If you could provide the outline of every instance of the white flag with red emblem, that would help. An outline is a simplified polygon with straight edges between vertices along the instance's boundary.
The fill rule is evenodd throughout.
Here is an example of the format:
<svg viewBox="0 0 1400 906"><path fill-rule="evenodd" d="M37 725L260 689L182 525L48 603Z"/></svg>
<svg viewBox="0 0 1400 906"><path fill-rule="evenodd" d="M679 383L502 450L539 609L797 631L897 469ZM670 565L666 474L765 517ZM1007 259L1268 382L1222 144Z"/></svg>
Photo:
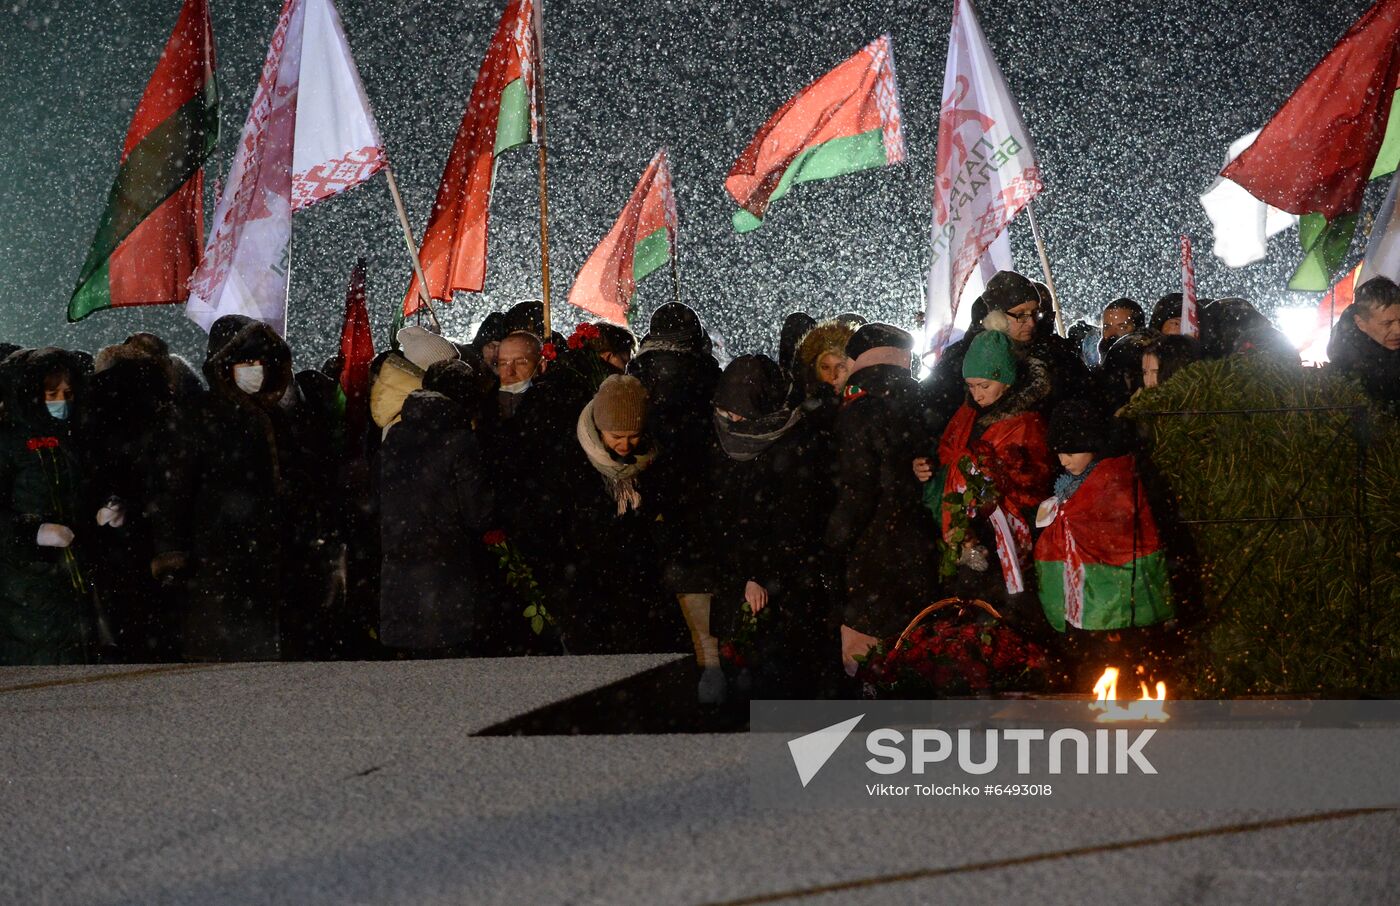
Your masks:
<svg viewBox="0 0 1400 906"><path fill-rule="evenodd" d="M940 351L951 338L962 290L989 246L1043 186L1031 139L978 21L971 0L955 0L940 116L930 264L926 294L925 326L932 351Z"/></svg>
<svg viewBox="0 0 1400 906"><path fill-rule="evenodd" d="M192 277L187 315L207 331L220 316L239 313L267 323L285 335L287 286L293 213L363 183L385 166L387 158L338 14L331 0L285 0L235 157L214 215L214 225L200 265Z"/></svg>
<svg viewBox="0 0 1400 906"><path fill-rule="evenodd" d="M1182 234L1180 242L1181 246L1182 288L1182 305L1180 323L1180 334L1199 339L1200 334L1193 252L1190 237Z"/></svg>

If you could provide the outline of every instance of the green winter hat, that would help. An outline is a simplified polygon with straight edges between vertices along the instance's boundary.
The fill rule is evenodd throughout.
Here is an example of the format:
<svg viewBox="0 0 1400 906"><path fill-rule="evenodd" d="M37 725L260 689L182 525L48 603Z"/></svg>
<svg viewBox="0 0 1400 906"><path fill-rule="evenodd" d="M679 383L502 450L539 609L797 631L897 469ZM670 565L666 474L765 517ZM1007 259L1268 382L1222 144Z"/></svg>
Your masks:
<svg viewBox="0 0 1400 906"><path fill-rule="evenodd" d="M964 379L979 379L994 380L1008 385L1015 384L1017 369L1010 339L1007 334L993 330L987 330L978 334L969 345L963 361L962 372Z"/></svg>

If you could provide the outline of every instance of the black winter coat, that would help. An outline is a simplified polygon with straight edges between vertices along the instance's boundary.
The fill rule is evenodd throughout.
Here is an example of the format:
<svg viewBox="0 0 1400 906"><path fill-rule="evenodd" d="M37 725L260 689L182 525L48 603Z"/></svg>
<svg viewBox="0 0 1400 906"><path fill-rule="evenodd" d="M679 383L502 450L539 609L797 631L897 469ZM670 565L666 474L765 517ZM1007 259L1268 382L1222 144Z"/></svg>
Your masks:
<svg viewBox="0 0 1400 906"><path fill-rule="evenodd" d="M695 479L703 474L713 452L712 402L721 372L713 356L665 348L644 349L629 365L628 372L641 380L649 395L647 429L662 454L658 465L665 474L664 482L674 493L668 493L663 531L659 539L665 585L675 594L711 592L713 579L708 573L705 553L707 522L703 482Z"/></svg>
<svg viewBox="0 0 1400 906"><path fill-rule="evenodd" d="M159 505L168 498L161 492L167 481L152 451L178 442L180 419L168 369L159 359L147 356L122 359L89 379L87 396L79 411L83 449L91 450L102 466L88 475L91 506L98 507L115 498L125 512L122 526L107 526L92 532L93 585L120 659L131 662L169 659L175 652L175 626L169 617L174 605L149 572L155 549L152 528L164 518Z"/></svg>
<svg viewBox="0 0 1400 906"><path fill-rule="evenodd" d="M666 501L671 497L659 456L638 478L641 507L621 513L602 476L588 461L577 441L555 472L559 484L552 493L568 503L555 532L549 535L556 548L548 562L550 579L545 590L570 654L630 653L687 650L688 638L676 598L663 587L660 547Z"/></svg>
<svg viewBox="0 0 1400 906"><path fill-rule="evenodd" d="M380 640L390 648L429 649L461 646L471 640L477 598L481 590L481 575L487 552L481 537L492 526L493 488L485 469L481 446L461 405L441 394L417 390L405 400L401 421L390 429L380 450L380 502L382 558L380 594Z"/></svg>
<svg viewBox="0 0 1400 906"><path fill-rule="evenodd" d="M180 443L157 449L170 478L158 506L163 517L156 529L156 551L188 554L188 598L181 643L186 657L198 660L269 660L284 656L284 623L294 640L305 635L305 624L323 604L328 590L330 553L323 514L336 468L326 460L330 430L293 384L290 349L270 327L241 316L227 316L214 322L204 372L210 388L203 401L184 417ZM261 391L249 396L233 384L232 365L254 359L262 361L266 373Z"/></svg>
<svg viewBox="0 0 1400 906"><path fill-rule="evenodd" d="M932 443L919 416L918 387L907 370L889 364L863 368L848 379L846 402L836 422L839 494L826 529L826 546L845 561L844 607L840 611L840 622L859 631L882 638L896 635L921 608L934 600L938 570L933 518L922 502L922 489L912 470L913 459L926 454Z"/></svg>
<svg viewBox="0 0 1400 906"><path fill-rule="evenodd" d="M1360 382L1368 395L1383 405L1400 409L1400 351L1389 350L1366 335L1355 323L1355 310L1349 307L1338 316L1328 346L1330 367Z"/></svg>
<svg viewBox="0 0 1400 906"><path fill-rule="evenodd" d="M43 378L51 371L67 368L75 391L75 409L82 401L81 378L78 361L62 350L51 348L16 352L5 363L6 416L0 427L0 665L84 663L91 624L91 611L86 588L86 549L96 527L82 492L83 464L69 422L53 419L43 401ZM76 535L69 548L42 547L37 544L38 529L45 523L64 525Z"/></svg>

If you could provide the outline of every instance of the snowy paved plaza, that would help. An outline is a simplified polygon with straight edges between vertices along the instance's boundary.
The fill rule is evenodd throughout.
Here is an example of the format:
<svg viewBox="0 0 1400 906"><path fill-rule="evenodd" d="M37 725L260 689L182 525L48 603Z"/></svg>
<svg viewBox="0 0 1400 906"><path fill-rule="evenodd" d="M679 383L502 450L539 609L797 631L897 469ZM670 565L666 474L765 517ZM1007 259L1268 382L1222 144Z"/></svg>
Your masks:
<svg viewBox="0 0 1400 906"><path fill-rule="evenodd" d="M580 703L587 735L474 736L493 725L547 727L551 721L521 716L649 670L683 676L659 656L422 662L0 669L0 903L533 903L876 902L1197 903L1393 903L1400 878L1400 812L1290 816L1255 813L959 813L942 819L915 811L843 813L763 813L749 805L744 733L610 733L607 710ZM679 699L668 709L679 730L703 727Z"/></svg>

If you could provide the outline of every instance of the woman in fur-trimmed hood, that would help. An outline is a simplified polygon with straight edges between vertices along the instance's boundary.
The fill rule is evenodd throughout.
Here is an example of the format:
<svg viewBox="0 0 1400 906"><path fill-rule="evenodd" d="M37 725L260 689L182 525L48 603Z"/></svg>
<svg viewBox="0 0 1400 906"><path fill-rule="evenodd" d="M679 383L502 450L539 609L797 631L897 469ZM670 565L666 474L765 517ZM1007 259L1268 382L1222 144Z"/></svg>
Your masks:
<svg viewBox="0 0 1400 906"><path fill-rule="evenodd" d="M838 395L843 391L850 363L847 359L845 349L856 329L850 322L839 320L829 320L819 324L806 333L798 343L794 361L794 382L800 386L807 398L826 392L825 388L829 388Z"/></svg>

